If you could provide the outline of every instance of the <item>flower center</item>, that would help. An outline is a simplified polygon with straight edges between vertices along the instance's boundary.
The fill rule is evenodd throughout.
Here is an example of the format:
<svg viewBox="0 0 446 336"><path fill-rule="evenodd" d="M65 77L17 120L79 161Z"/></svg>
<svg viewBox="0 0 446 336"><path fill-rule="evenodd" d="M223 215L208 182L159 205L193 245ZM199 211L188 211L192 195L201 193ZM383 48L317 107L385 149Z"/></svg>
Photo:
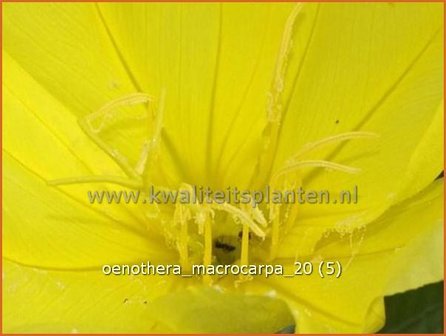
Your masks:
<svg viewBox="0 0 446 336"><path fill-rule="evenodd" d="M178 251L181 264L184 269L189 270L192 264L201 263L206 266L214 264L232 264L247 265L251 262L265 261L269 262L275 259L282 239L296 223L299 203L295 202L270 202L266 204L256 204L251 198L248 202L234 204L209 200L205 204L197 201L185 204L181 203L175 203L171 223L167 236L174 239L174 246ZM375 133L361 132L349 132L326 138L316 142L308 144L288 159L282 167L274 172L269 179L269 187L275 191L295 190L302 186L299 172L302 168L309 167L329 169L351 174L359 173L360 169L324 160L301 160L304 155L325 145L353 139L375 137ZM184 191L193 196L195 189L187 184L183 184L178 191ZM203 279L207 284L212 281L209 276L204 275ZM194 200L198 197L189 197Z"/></svg>
<svg viewBox="0 0 446 336"><path fill-rule="evenodd" d="M215 264L234 264L247 265L253 262L275 260L282 237L291 229L297 218L298 203L280 203L257 204L250 200L245 203L218 202L214 201L202 203L197 201L186 203L178 202L166 205L167 220L154 220L164 227L160 228L170 245L178 251L180 262L185 270L189 270L192 264L210 265ZM144 191L151 181L151 173L160 154L160 147L164 99L162 94L157 107L152 111L153 125L151 136L142 145L140 157L135 166L130 166L128 158L103 140L100 135L101 130L116 119L116 107L138 104L155 104L154 98L144 93L136 93L111 102L96 112L81 119L79 123L86 135L118 164L129 178L113 176L83 176L50 181L50 185L106 182ZM375 137L375 134L367 132L352 132L335 135L304 146L287 160L283 166L275 171L268 173L273 148L270 140L277 137L277 129L272 134L268 134L266 138L270 145L264 147L265 151L259 159L258 169L261 175L265 175L269 186L274 190L289 190L299 188L302 184L299 172L304 167L317 167L340 171L351 174L358 173L359 169L324 160L302 160L303 156L325 145L353 139ZM177 189L191 194L195 193L191 185L184 183ZM277 126L279 121L272 117L269 127ZM205 274L203 281L211 284L212 279ZM155 213L155 219L160 215Z"/></svg>
<svg viewBox="0 0 446 336"><path fill-rule="evenodd" d="M250 240L255 236L260 243L266 236L265 229L268 224L259 207L254 204L242 204L238 206L225 202L217 202L209 198L205 202L196 201L185 204L178 202L174 205L173 214L167 236L174 239L174 246L178 251L181 265L183 269L189 270L192 264L200 263L206 266L218 264L231 264L237 262L241 265L248 265ZM194 189L189 184L183 184L177 192L188 192L195 200ZM211 278L204 276L204 282L210 282Z"/></svg>

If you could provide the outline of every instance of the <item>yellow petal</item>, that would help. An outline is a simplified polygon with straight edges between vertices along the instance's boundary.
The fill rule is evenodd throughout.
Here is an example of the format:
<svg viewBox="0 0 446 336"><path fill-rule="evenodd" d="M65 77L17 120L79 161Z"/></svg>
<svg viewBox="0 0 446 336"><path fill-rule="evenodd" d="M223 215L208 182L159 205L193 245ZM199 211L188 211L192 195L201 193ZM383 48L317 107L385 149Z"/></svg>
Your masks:
<svg viewBox="0 0 446 336"><path fill-rule="evenodd" d="M130 227L123 222L89 207L88 203L79 201L59 190L47 185L41 176L29 169L8 153L4 153L4 190L5 200L4 204L3 239L3 255L8 258L28 265L64 269L81 269L99 267L104 263L111 262L136 262L150 256L155 261L173 257L165 247L162 241L157 240L150 236L147 231Z"/></svg>
<svg viewBox="0 0 446 336"><path fill-rule="evenodd" d="M105 25L95 4L36 4L28 5L12 4L4 7L5 29L4 50L51 95L64 104L65 108L77 117L87 115L94 112L112 100L141 90L134 82L125 62L121 57ZM128 127L133 118L126 118L126 123L119 128L113 130L112 134L101 134L106 142L111 142L116 148L125 150L126 156L135 162L146 135L145 122L139 121L138 127Z"/></svg>
<svg viewBox="0 0 446 336"><path fill-rule="evenodd" d="M6 127L3 134L4 180L4 256L26 264L60 268L80 268L97 266L104 262L127 262L139 260L153 253L154 257L160 254L156 236L146 230L150 221L144 214L147 210L124 204L90 204L86 191L110 189L111 186L102 184L58 187L47 185L47 181L64 177L121 174L119 167L98 148L79 128L75 117L60 103L37 83L5 53L3 60L6 74L3 87L3 116ZM167 257L170 253L166 251L162 254Z"/></svg>
<svg viewBox="0 0 446 336"><path fill-rule="evenodd" d="M84 4L11 4L4 6L4 49L51 94L61 101L76 115L82 115L97 109L111 99L137 90L132 82L126 70L125 65L119 57L119 52L114 46L101 19L96 5L92 3Z"/></svg>
<svg viewBox="0 0 446 336"><path fill-rule="evenodd" d="M274 333L293 323L293 318L286 304L282 301L262 296L253 296L229 292L223 293L215 289L195 287L184 291L161 297L154 301L159 330L181 333Z"/></svg>
<svg viewBox="0 0 446 336"><path fill-rule="evenodd" d="M323 240L312 256L298 258L302 261L312 261L316 270L309 276L299 276L294 278L272 277L268 279L258 279L262 286L272 287L276 289L279 297L288 303L296 318L297 330L302 333L319 332L375 332L383 325L385 319L382 304L382 297L421 286L425 284L438 281L443 278L443 180L438 180L421 193L399 205L392 208L376 221L370 224L365 229L343 236L334 233ZM342 274L339 278L319 277L317 268L320 261L339 261L342 266ZM288 264L288 272L293 272L296 268L285 260L278 260L279 263Z"/></svg>
<svg viewBox="0 0 446 336"><path fill-rule="evenodd" d="M283 125L280 144L277 155L276 167L305 144L344 132L357 131L373 132L380 137L367 139L356 139L328 146L324 149L306 154L306 159L326 159L362 169L358 174L332 172L319 168L302 170L304 187L308 190L329 190L333 196L344 190L350 190L358 186L358 204L324 204L300 206L299 222L284 244L296 245L298 237L304 237L310 249L319 240L325 228L349 231L362 226L382 214L388 207L417 193L434 180L443 168L443 30L442 7L437 4L405 4L369 3L365 4L321 4L317 23L301 72L294 85Z"/></svg>
<svg viewBox="0 0 446 336"><path fill-rule="evenodd" d="M270 88L285 22L293 5L287 4L101 4L100 8L116 42L144 90L156 94L162 90L166 92L164 129L165 152L171 152L172 162L163 164L177 165L177 177L172 176L172 181L202 184L209 184L215 187L225 186L229 183L244 187L249 182L260 146L260 138L266 117L267 94Z"/></svg>
<svg viewBox="0 0 446 336"><path fill-rule="evenodd" d="M265 7L258 5L140 5L133 7L114 5L8 5L5 9L5 50L19 65L12 65L18 75L7 86L6 119L13 126L5 138L5 194L11 199L5 203L5 245L6 257L32 265L61 268L84 268L108 261L107 250L121 262L148 255L162 259L150 239L134 231L145 227L144 212L135 211L137 218L128 219L117 210L107 217L95 210L81 210L78 203L86 188L54 189L45 186L45 179L61 172L116 171L117 166L97 150L77 127L74 116L90 113L113 98L134 91L147 91L159 98L166 92L163 146L166 181L244 186L253 170L258 151L262 149L261 132L266 122L267 98L270 89L286 19L291 11L291 5ZM344 131L364 129L382 135L377 146L369 150L353 141L338 151L327 150L322 156L361 167L364 174L356 178L336 174L319 174L311 183L306 179L306 186L337 189L359 184L362 205L351 208L314 207L324 218L313 218L315 211L303 206L299 224L305 231L293 231L283 246L282 256L290 259L289 247L311 252L324 231L344 223L348 233L381 215L388 207L420 191L441 170L441 49L441 7L436 4L369 4L353 5L325 4L320 7L307 4L293 30L293 40L285 86L286 113L276 165L293 153L303 144ZM352 238L363 243L353 259L351 242L331 243L335 233L320 242L317 250L321 257L346 259L349 265L343 278L328 282L320 279L268 280L266 287L273 285L293 307L299 331L366 331L378 329L383 320L382 295L439 279L438 267L431 275L403 278L392 272L400 264L399 273L410 274L407 261L421 251L438 259L438 217L441 206L437 198L431 203L424 194L420 202L406 210L411 201L392 209L394 218L383 217ZM201 320L187 320L189 300L197 299L194 307L201 313L201 299L179 295L177 301L171 297L158 301L166 312L176 311L171 302L178 303L179 315L166 322L155 313L159 329L218 330L217 320L201 326ZM143 133L117 129L108 136L134 161L137 157L139 143L130 135ZM49 320L52 326L51 309L31 314L29 326ZM123 313L112 326L113 332L128 323L137 330L146 331L146 326L128 321ZM82 321L88 331L97 328L85 313L82 318L66 313L67 321ZM78 302L81 281L76 280L73 293L66 302ZM405 227L401 224L413 221L419 219L399 240L392 240ZM262 314L255 328L264 328L270 316ZM388 235L384 230L374 233L373 227L398 227ZM79 152L86 153L82 159L66 144L79 144ZM35 96L31 76L43 85ZM376 259L374 247L382 246L385 257ZM105 290L93 275L92 290ZM26 281L28 272L20 267L17 278ZM402 242L404 247L381 244L388 236L391 243ZM53 292L41 302L58 302ZM45 227L40 232L32 225L35 221ZM11 317L28 313L12 309ZM259 62L253 62L250 55L254 49ZM35 280L39 289L49 281ZM22 79L30 90L19 90ZM59 168L57 157L68 158ZM47 161L41 159L41 153L47 153L51 149ZM31 290L18 298L34 295L35 288ZM116 308L117 301L112 302L104 310ZM436 238L433 251L425 249ZM64 271L50 276L72 276ZM376 280L371 287L365 285L375 276ZM281 311L281 304L273 300L274 307ZM134 313L144 321L154 319ZM101 326L108 317L101 312ZM65 215L68 229L60 224ZM16 320L10 328L21 329ZM47 103L52 113L42 110ZM418 226L423 220L433 225ZM15 280L7 286L13 292ZM244 130L252 127L252 135Z"/></svg>
<svg viewBox="0 0 446 336"><path fill-rule="evenodd" d="M4 259L3 293L4 297L4 330L10 333L24 332L83 333L107 332L114 333L181 332L276 332L284 327L293 323L293 318L284 302L267 297L255 296L247 296L235 293L223 293L214 289L197 287L175 292L176 287L185 279L177 281L174 287L173 276L140 275L132 276L108 276L96 271L57 271L46 269L27 267Z"/></svg>
<svg viewBox="0 0 446 336"><path fill-rule="evenodd" d="M258 4L105 4L96 6L92 4L66 6L57 5L9 6L5 11L5 48L19 64L78 115L94 111L111 99L133 91L144 91L158 98L165 92L164 145L163 165L167 166L166 179L172 184L181 182L214 184L225 183L248 183L253 170L266 117L266 107L285 22L293 6L289 4L272 5ZM309 30L308 25L312 23L310 15L302 23L302 31ZM130 153L135 146L127 141L126 148ZM84 65L78 74L73 72L79 64ZM87 83L79 79L80 75L90 79ZM82 97L82 105L73 97ZM246 134L246 125L250 125L250 133ZM248 157L253 164L245 164ZM118 89L107 89L117 85ZM53 22L49 26L43 22ZM89 60L87 65L81 60Z"/></svg>
<svg viewBox="0 0 446 336"><path fill-rule="evenodd" d="M164 276L115 276L111 275L107 276L97 271L84 272L58 271L27 267L4 259L3 264L3 327L5 332L10 333L105 333L148 333L155 327L155 321L151 312L151 308L156 297L166 294L171 288L172 283L171 278Z"/></svg>
<svg viewBox="0 0 446 336"><path fill-rule="evenodd" d="M392 277L387 278L384 295L390 295L421 286L425 284L441 280L443 276L443 259L442 255L443 247L443 219L444 197L443 192L444 180L440 179L435 181L423 191L390 209L381 217L367 226L363 232L359 231L352 238L353 243L347 243L347 238L343 241L325 245L323 240L321 243L320 252L325 255L346 257L352 254L356 249L360 255L368 256L391 253L387 258L393 259L391 269ZM364 236L362 242L357 240ZM327 242L331 241L328 236Z"/></svg>
<svg viewBox="0 0 446 336"><path fill-rule="evenodd" d="M442 53L443 47L442 30L443 22L441 5L437 4L322 4L317 19L317 24L300 75L295 84L284 121L280 147L276 164L280 163L306 143L347 131L362 130L378 133L380 139L373 141L353 140L331 159L363 168L363 179L382 180L373 189L366 183L367 192L363 197L374 199L369 194L377 194L382 186L388 184L384 196L397 192L401 180L395 177L400 175L424 135L434 121L435 114L442 101ZM435 178L436 174L423 178L425 185ZM435 162L437 170L441 169L440 158ZM346 179L342 179L336 186L345 184Z"/></svg>

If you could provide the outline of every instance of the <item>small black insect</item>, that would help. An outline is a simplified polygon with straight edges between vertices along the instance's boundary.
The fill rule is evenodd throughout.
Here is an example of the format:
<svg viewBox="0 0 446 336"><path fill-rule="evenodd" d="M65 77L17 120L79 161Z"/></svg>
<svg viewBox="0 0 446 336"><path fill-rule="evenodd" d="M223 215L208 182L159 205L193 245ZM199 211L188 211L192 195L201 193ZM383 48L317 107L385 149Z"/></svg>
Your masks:
<svg viewBox="0 0 446 336"><path fill-rule="evenodd" d="M236 235L232 236L228 235L223 235L215 238L213 243L214 249L213 253L217 263L225 265L227 264L231 264L236 261L240 254L240 249L241 241Z"/></svg>
<svg viewBox="0 0 446 336"><path fill-rule="evenodd" d="M227 252L231 252L235 250L236 248L236 247L228 243L220 241L217 239L215 242L215 248L221 249Z"/></svg>

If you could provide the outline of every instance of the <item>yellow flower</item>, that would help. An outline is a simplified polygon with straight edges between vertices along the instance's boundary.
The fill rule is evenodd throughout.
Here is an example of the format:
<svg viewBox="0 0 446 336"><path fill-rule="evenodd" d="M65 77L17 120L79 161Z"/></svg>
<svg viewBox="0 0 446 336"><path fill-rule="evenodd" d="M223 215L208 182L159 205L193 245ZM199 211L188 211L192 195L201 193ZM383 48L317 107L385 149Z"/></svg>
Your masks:
<svg viewBox="0 0 446 336"><path fill-rule="evenodd" d="M295 322L297 332L374 332L384 324L383 297L443 279L443 179L434 180L442 170L443 80L443 8L441 4L366 3L356 4L92 4L4 4L3 97L3 167L4 171L3 274L4 331L16 332L274 332ZM268 185L280 189L301 188L334 192L358 186L358 204L261 204L258 208L230 203L205 205L89 204L86 191L146 188L153 184L171 190L187 190L195 184L212 188L261 189ZM294 269L294 262L339 262L342 266L342 276L321 278L316 268L311 274L288 278L281 276L195 276L188 278L173 275L105 276L102 265L146 263L182 265L186 271L193 264L262 264L283 265L287 271Z"/></svg>

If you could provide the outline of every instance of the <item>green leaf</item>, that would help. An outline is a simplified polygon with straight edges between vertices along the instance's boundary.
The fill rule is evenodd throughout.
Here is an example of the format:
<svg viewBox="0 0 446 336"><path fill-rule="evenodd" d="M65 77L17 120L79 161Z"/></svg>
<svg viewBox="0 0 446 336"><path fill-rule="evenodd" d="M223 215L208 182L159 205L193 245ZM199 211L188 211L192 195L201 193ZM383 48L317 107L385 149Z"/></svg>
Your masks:
<svg viewBox="0 0 446 336"><path fill-rule="evenodd" d="M378 333L443 333L443 282L439 282L434 284L429 285L413 290L391 296L385 298L386 316L386 326Z"/></svg>

